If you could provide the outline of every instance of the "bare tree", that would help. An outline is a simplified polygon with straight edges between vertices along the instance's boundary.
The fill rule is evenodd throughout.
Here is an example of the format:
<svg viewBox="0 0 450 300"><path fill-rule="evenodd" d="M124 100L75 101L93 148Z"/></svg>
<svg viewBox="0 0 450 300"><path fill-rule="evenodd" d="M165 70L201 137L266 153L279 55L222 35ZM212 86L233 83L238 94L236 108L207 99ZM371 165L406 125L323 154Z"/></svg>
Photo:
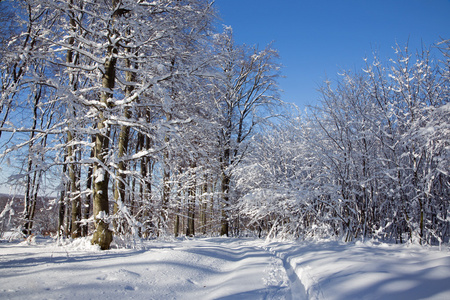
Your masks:
<svg viewBox="0 0 450 300"><path fill-rule="evenodd" d="M231 182L233 170L241 161L246 152L246 143L255 131L256 127L275 115L274 108L280 104L278 96L277 80L279 67L276 63L278 56L277 52L269 46L260 52L256 47L248 48L244 46L240 47L234 44L231 29L226 29L225 33L219 36L218 44L223 58L219 63L223 76L219 89L221 91L217 100L220 110L222 128L219 137L222 153L220 158L222 167L222 180L221 184L223 197L222 206L221 235L228 235L231 204L232 186Z"/></svg>

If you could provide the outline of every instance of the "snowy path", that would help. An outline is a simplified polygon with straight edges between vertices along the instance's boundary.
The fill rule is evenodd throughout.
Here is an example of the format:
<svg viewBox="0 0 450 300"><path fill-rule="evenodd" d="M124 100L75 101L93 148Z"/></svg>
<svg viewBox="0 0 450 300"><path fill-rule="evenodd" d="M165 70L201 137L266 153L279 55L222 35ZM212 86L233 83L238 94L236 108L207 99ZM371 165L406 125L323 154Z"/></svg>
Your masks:
<svg viewBox="0 0 450 300"><path fill-rule="evenodd" d="M435 247L423 247L412 245L397 245L377 243L303 242L273 242L267 244L260 240L217 238L202 238L198 239L166 241L151 241L144 244L146 250L115 249L108 251L100 251L89 245L89 241L81 239L64 246L57 246L49 240L39 239L36 244L16 243L0 243L0 299L180 299L184 300L223 299L325 299L329 300L360 299L450 299L450 249L447 245L440 251Z"/></svg>
<svg viewBox="0 0 450 300"><path fill-rule="evenodd" d="M286 264L272 253L257 245L262 243L218 238L174 242L159 242L151 243L147 251L113 250L106 252L90 251L79 251L72 245L66 251L62 248L39 243L31 246L20 244L0 244L1 259L0 264L0 299L6 299L303 299L298 296L291 297L290 286L299 286L288 281L296 276L291 269L287 275L284 268Z"/></svg>
<svg viewBox="0 0 450 300"><path fill-rule="evenodd" d="M291 300L297 299L299 300L304 299L308 299L307 296L304 285L302 283L290 261L290 257L283 251L275 250L272 248L264 246L265 251L267 251L281 260L283 265L284 270L289 280L289 286L290 292L287 296L287 299L293 299Z"/></svg>

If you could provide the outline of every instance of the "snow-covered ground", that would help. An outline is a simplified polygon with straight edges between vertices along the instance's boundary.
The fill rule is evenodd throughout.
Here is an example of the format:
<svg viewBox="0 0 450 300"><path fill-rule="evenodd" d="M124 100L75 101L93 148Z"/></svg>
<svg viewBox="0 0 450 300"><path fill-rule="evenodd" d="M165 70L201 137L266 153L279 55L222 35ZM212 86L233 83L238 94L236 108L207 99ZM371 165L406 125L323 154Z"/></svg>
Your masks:
<svg viewBox="0 0 450 300"><path fill-rule="evenodd" d="M146 242L141 250L119 249L101 251L89 244L89 240L82 239L59 246L51 239L38 238L30 242L0 243L0 299L217 299L450 299L450 252L448 246L441 249L408 245L394 245L367 243L346 244L337 242L265 242L261 240L219 238L209 238Z"/></svg>

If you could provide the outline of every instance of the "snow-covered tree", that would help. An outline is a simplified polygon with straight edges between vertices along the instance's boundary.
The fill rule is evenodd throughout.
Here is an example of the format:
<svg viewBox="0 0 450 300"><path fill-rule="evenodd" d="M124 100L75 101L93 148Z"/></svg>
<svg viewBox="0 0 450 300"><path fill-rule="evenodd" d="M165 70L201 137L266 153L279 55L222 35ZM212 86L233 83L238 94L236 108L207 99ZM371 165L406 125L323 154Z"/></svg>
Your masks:
<svg viewBox="0 0 450 300"><path fill-rule="evenodd" d="M231 28L225 28L224 34L217 35L217 45L222 57L219 63L219 68L223 77L218 86L218 102L220 114L221 130L219 134L219 141L221 149L221 154L220 158L222 171L222 180L221 185L223 197L222 202L222 218L221 235L228 235L232 206L234 202L232 187L233 170L241 161L247 150L248 142L258 126L274 116L276 107L280 105L277 83L277 78L279 74L279 67L277 63L278 53L269 45L263 50L259 50L255 47L239 46L234 43Z"/></svg>
<svg viewBox="0 0 450 300"><path fill-rule="evenodd" d="M441 48L445 60L433 56L430 48L411 56L407 49L396 48L397 58L383 63L376 58L359 73L344 72L337 83L326 82L321 90L322 97L318 105L280 129L266 132L252 142L250 155L236 173L239 186L243 192L240 202L241 212L247 216L254 229L261 229L274 234L288 233L298 236L336 235L348 240L358 237L371 237L395 240L402 243L406 239L429 243L440 243L448 240L448 150L449 133L448 94L448 50L444 41Z"/></svg>
<svg viewBox="0 0 450 300"><path fill-rule="evenodd" d="M111 220L109 191L110 185L109 177L115 177L117 212L131 218L126 208L121 204L125 199L126 163L154 153L157 149L140 147L138 153L129 153L127 142L132 135L145 136L152 140L157 130L177 132L177 124L190 121L188 119L164 118L148 123L141 112L147 110L160 111L159 115L170 110L173 105L171 94L177 93L185 86L193 87L196 81L192 80L207 62L205 56L199 57L194 50L196 44L200 44L206 39L213 10L207 1L161 1L157 3L142 1L94 1L90 2L73 0L61 1L23 1L29 12L30 31L17 37L26 36L24 42L32 44L21 46L24 57L31 61L39 61L38 67L42 69L41 73L28 69L18 69L26 76L28 87L49 86L55 91L50 103L55 103L59 108L54 109L64 121L55 125L44 133L60 134L67 133L66 146L60 145L60 149L66 148L67 178L73 217L72 228L79 235L80 210L79 173L77 165L93 165L93 211L96 229L93 241L106 250L112 239L109 225ZM12 122L1 131L17 131L18 124ZM2 92L2 97L11 97L11 90L17 83ZM19 67L13 64L13 72L5 72L12 77ZM33 133L37 130L32 126L22 130ZM91 146L94 150L93 157L89 156ZM25 64L25 59L19 58L18 63ZM37 45L41 48L31 52ZM181 98L180 102L189 100ZM91 144L91 136L95 137Z"/></svg>

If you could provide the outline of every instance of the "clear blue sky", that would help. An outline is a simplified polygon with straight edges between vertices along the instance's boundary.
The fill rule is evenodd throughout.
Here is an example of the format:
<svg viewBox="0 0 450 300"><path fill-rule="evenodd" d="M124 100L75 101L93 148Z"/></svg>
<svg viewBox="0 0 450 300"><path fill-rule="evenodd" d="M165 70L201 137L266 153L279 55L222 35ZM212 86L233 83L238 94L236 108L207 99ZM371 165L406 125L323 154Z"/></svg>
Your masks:
<svg viewBox="0 0 450 300"><path fill-rule="evenodd" d="M262 48L272 41L279 52L283 66L282 74L288 78L280 79L280 86L285 92L281 95L284 101L296 103L302 108L306 105L315 103L319 95L316 88L327 78L335 81L340 70L359 70L363 65L363 57L371 58L373 50L377 51L382 58L395 57L392 47L397 43L403 46L407 43L412 51L420 48L422 43L427 46L440 40L440 37L450 39L450 0L305 0L216 0L215 4L222 19L222 23L233 28L236 42L240 44L258 45Z"/></svg>

